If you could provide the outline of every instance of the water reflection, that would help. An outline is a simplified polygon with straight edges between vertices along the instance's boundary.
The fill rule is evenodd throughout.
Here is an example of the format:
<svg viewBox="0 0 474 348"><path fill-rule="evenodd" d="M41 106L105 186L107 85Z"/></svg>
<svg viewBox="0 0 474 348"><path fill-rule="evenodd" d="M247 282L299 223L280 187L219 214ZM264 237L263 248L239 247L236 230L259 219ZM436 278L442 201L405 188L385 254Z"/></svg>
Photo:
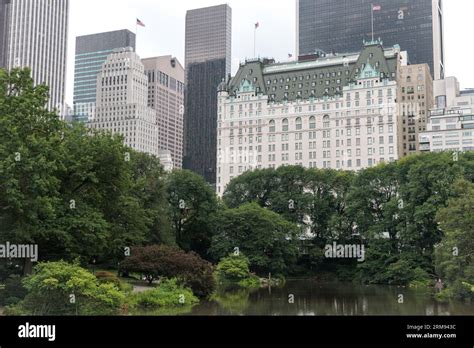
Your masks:
<svg viewBox="0 0 474 348"><path fill-rule="evenodd" d="M260 289L253 292L241 289L217 293L210 301L201 303L193 308L190 315L303 315L316 315L320 316L333 315L351 316L356 315L474 315L474 305L458 302L446 304L438 303L431 298L429 294L416 292L404 287L380 286L369 286L340 283L323 283L307 280L293 280L286 282L285 286L280 288ZM403 297L403 303L398 302L400 293ZM288 300L290 295L294 298L294 302Z"/></svg>

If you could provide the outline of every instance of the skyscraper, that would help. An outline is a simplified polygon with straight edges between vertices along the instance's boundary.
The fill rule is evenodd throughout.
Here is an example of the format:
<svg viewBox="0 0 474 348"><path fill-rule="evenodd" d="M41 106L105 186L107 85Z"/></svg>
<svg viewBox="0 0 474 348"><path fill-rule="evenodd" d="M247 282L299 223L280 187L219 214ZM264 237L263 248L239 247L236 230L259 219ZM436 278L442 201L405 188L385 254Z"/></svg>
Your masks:
<svg viewBox="0 0 474 348"><path fill-rule="evenodd" d="M144 67L138 55L130 47L118 49L107 57L106 61L96 79L97 86L96 117L87 125L94 129L111 132L113 134L121 134L124 138L124 144L140 152L148 153L158 157L160 153L158 142L158 128L156 124L156 112L147 106L148 92L148 79L144 71Z"/></svg>
<svg viewBox="0 0 474 348"><path fill-rule="evenodd" d="M186 78L185 109L184 125L185 139L184 167L201 175L211 184L215 184L216 178L217 110L217 88L222 81L231 72L231 50L232 10L227 4L187 11L186 19L186 36L185 40Z"/></svg>
<svg viewBox="0 0 474 348"><path fill-rule="evenodd" d="M159 146L161 150L169 151L172 159L173 168L182 168L183 152L183 125L184 103L184 68L176 58L169 55L164 56L142 59L148 79L149 86L148 91L148 106L156 111L159 136Z"/></svg>
<svg viewBox="0 0 474 348"><path fill-rule="evenodd" d="M7 69L18 67L30 67L32 74L32 78L36 84L45 84L49 87L50 99L48 106L51 110L55 108L62 111L65 97L66 63L69 10L69 0L0 0L0 66Z"/></svg>
<svg viewBox="0 0 474 348"><path fill-rule="evenodd" d="M318 51L342 53L356 51L360 49L363 40L371 40L372 34L371 23L373 4L377 4L374 13L374 37L382 39L385 46L400 45L402 50L408 52L410 64L420 64L427 63L435 80L444 77L443 13L441 0L297 0L297 52L301 55L311 54Z"/></svg>
<svg viewBox="0 0 474 348"><path fill-rule="evenodd" d="M102 70L102 65L110 54L116 49L130 47L135 51L136 39L135 34L128 30L119 30L115 31L94 34L76 37L75 71L74 80L74 95L73 99L74 109L74 120L84 122L95 116L96 96L97 90L96 86L97 80L97 74Z"/></svg>
<svg viewBox="0 0 474 348"><path fill-rule="evenodd" d="M204 62L217 59L225 59L226 63L226 73L231 73L231 67L232 29L232 10L230 6L225 4L215 6L191 10L187 11L186 18L185 59L186 68L190 64Z"/></svg>

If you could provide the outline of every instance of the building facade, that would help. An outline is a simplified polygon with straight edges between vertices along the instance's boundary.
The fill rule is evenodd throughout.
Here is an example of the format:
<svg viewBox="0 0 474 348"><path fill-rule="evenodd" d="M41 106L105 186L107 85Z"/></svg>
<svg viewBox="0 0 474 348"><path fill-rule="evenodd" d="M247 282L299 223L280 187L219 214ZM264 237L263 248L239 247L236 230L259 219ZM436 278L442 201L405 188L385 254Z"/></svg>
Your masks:
<svg viewBox="0 0 474 348"><path fill-rule="evenodd" d="M184 94L184 69L176 57L168 56L159 56L161 57L147 58L142 60L148 80L148 106L156 111L159 136L159 146L161 150L165 150L170 152L174 168L182 168L183 154L183 136Z"/></svg>
<svg viewBox="0 0 474 348"><path fill-rule="evenodd" d="M172 155L170 151L166 150L160 150L158 157L160 161L161 164L166 172L172 172L175 168Z"/></svg>
<svg viewBox="0 0 474 348"><path fill-rule="evenodd" d="M372 4L381 5L381 10L374 12L374 38L381 38L387 46L399 44L403 50L408 52L410 63L415 64L427 63L435 79L444 79L444 52L443 19L442 0L340 0L336 1L328 0L297 0L297 52L301 55L309 54L319 50L329 53L334 52L341 53L359 51L361 40L370 40L372 33L371 17L372 13Z"/></svg>
<svg viewBox="0 0 474 348"><path fill-rule="evenodd" d="M454 77L449 77L444 80L439 80L434 83L436 106L429 113L429 118L426 131L421 133L419 141L421 151L426 152L435 152L446 151L459 152L474 151L474 91L470 90L466 91L460 91L458 80Z"/></svg>
<svg viewBox="0 0 474 348"><path fill-rule="evenodd" d="M88 122L90 118L95 118L95 113L97 86L97 76L101 71L103 64L111 53L116 49L130 47L135 51L136 39L135 34L128 30L120 30L76 37L75 69L74 80L74 94L73 98L74 120L81 122Z"/></svg>
<svg viewBox="0 0 474 348"><path fill-rule="evenodd" d="M217 193L222 195L228 183L235 177L249 170L264 168L275 168L285 165L298 165L310 168L326 168L356 170L399 159L397 143L398 136L397 77L401 64L399 47L384 49L380 42L368 42L361 52L344 56L335 55L304 61L279 64L271 60L251 60L242 64L235 77L228 83L223 82L219 87L218 102Z"/></svg>
<svg viewBox="0 0 474 348"><path fill-rule="evenodd" d="M202 176L213 186L216 182L216 149L217 137L216 133L217 125L217 88L221 81L229 75L231 70L231 49L232 11L228 5L215 6L188 11L186 17L186 27L185 50L186 82L184 128L184 158L183 165L185 169L189 169Z"/></svg>
<svg viewBox="0 0 474 348"><path fill-rule="evenodd" d="M124 136L124 144L138 151L150 154L159 157L158 127L156 123L156 112L148 106L148 79L140 58L131 48L118 49L107 57L97 78L96 116L87 124L91 128Z"/></svg>
<svg viewBox="0 0 474 348"><path fill-rule="evenodd" d="M399 114L401 118L398 131L399 137L398 143L400 156L405 156L418 153L420 152L419 141L419 133L426 131L429 111L433 108L434 104L433 89L433 82L428 64L418 64L414 65L401 66L398 78L398 98Z"/></svg>
<svg viewBox="0 0 474 348"><path fill-rule="evenodd" d="M37 84L46 84L49 88L50 99L48 105L49 110L63 110L65 95L66 73L67 45L69 14L69 0L0 0L0 66L9 70L19 67L30 67L33 80Z"/></svg>
<svg viewBox="0 0 474 348"><path fill-rule="evenodd" d="M200 63L215 60L225 59L226 65L225 70L227 74L231 72L232 27L232 8L228 5L225 4L203 8L195 9L187 11L186 17L185 58L185 65L187 69L189 64Z"/></svg>

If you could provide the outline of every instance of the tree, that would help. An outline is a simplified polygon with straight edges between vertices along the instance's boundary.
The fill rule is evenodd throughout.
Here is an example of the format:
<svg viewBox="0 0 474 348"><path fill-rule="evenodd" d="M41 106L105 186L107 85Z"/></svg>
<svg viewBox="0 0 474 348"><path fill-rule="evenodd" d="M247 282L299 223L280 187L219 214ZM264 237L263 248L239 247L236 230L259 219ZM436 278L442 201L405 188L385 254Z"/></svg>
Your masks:
<svg viewBox="0 0 474 348"><path fill-rule="evenodd" d="M434 259L434 246L441 241L443 234L436 221L437 211L445 206L448 200L452 195L452 183L466 175L465 169L461 161L454 161L452 153L429 153L418 156L411 156L397 162L398 175L400 184L400 195L404 202L404 207L400 215L404 225L400 230L400 240L404 251L416 256L418 263L429 267L428 272L432 274L434 270L432 266ZM463 162L465 156L460 156Z"/></svg>
<svg viewBox="0 0 474 348"><path fill-rule="evenodd" d="M61 231L50 228L50 224L56 217L55 208L60 202L59 192L60 182L55 174L61 167L59 154L55 149L60 146L61 139L60 135L64 127L55 114L47 110L48 88L43 85L34 87L29 70L13 69L10 73L0 69L0 237L1 241L8 241L15 243L37 242L39 238L49 239L53 242L61 238ZM30 271L31 263L25 262L25 271Z"/></svg>
<svg viewBox="0 0 474 348"><path fill-rule="evenodd" d="M464 180L458 180L453 184L452 189L455 193L455 197L450 199L446 207L439 210L436 217L441 229L444 233L444 237L436 248L436 269L439 276L446 281L448 285L454 286L465 283L472 287L474 283L474 266L473 262L474 246L474 184ZM472 297L474 292L471 292Z"/></svg>
<svg viewBox="0 0 474 348"><path fill-rule="evenodd" d="M221 259L237 248L249 258L251 269L257 272L266 274L270 272L280 274L286 273L295 262L298 254L301 231L295 224L287 221L277 214L259 206L255 203L249 203L235 209L229 209L220 213L217 219L215 236L212 243L211 252L216 259Z"/></svg>
<svg viewBox="0 0 474 348"><path fill-rule="evenodd" d="M268 169L258 169L253 171L249 171L233 179L228 185L223 195L223 199L226 205L230 208L236 208L244 204L255 202L263 207L269 206L271 203L270 199L273 192L278 186L279 179L276 170L270 168Z"/></svg>
<svg viewBox="0 0 474 348"><path fill-rule="evenodd" d="M96 277L91 273L75 264L69 264L60 260L59 262L40 263L34 269L34 273L24 280L24 285L28 292L24 300L19 305L19 309L21 313L33 315L115 315L119 314L124 298L124 294L120 292L116 286L110 283L100 283Z"/></svg>
<svg viewBox="0 0 474 348"><path fill-rule="evenodd" d="M147 244L160 244L175 245L175 236L172 230L171 223L169 216L169 207L167 203L166 180L166 174L163 167L156 157L143 153L133 152L131 157L132 179L133 183L132 192L135 197L139 199L148 219L148 232L146 238Z"/></svg>
<svg viewBox="0 0 474 348"><path fill-rule="evenodd" d="M143 247L136 247L132 249L132 254L120 263L120 271L125 272L136 272L144 275L150 284L156 279L165 278L177 278L180 284L190 287L196 296L205 297L212 293L215 287L215 282L213 276L213 266L208 262L200 258L196 253L192 252L187 253L175 247L158 245Z"/></svg>
<svg viewBox="0 0 474 348"><path fill-rule="evenodd" d="M180 248L186 251L194 251L205 258L209 257L208 252L211 243L213 228L212 230L213 216L218 209L218 204L215 192L211 188L204 180L203 178L189 171L183 170L176 170L169 175L167 182L167 189L168 201L170 209L171 221L176 237L176 242Z"/></svg>
<svg viewBox="0 0 474 348"><path fill-rule="evenodd" d="M169 226L163 170L156 157L137 153L124 145L122 137L103 132L91 130L80 124L71 125L61 121L57 115L47 110L48 88L42 85L34 86L28 69L22 70L15 69L10 72L0 71L0 242L8 241L19 244L30 243L38 244L41 260L72 260L79 256L84 263L99 258L101 262L115 264L123 253L123 248L150 242L174 243ZM26 261L24 267L25 272L31 271L31 263Z"/></svg>

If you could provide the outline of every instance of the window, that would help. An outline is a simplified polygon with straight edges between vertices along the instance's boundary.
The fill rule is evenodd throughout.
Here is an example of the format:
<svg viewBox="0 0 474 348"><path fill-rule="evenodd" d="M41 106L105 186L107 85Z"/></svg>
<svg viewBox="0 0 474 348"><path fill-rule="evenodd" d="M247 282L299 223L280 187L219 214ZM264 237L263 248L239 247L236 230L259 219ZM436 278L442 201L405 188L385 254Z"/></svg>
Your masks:
<svg viewBox="0 0 474 348"><path fill-rule="evenodd" d="M269 129L270 133L274 133L276 131L275 126L275 122L274 120L270 120L269 125Z"/></svg>
<svg viewBox="0 0 474 348"><path fill-rule="evenodd" d="M330 128L330 120L329 115L325 115L323 118L323 127L326 128Z"/></svg>
<svg viewBox="0 0 474 348"><path fill-rule="evenodd" d="M297 118L296 121L296 130L302 130L302 120L301 118Z"/></svg>
<svg viewBox="0 0 474 348"><path fill-rule="evenodd" d="M289 123L288 119L284 119L282 122L282 131L284 132L288 132L289 130Z"/></svg>
<svg viewBox="0 0 474 348"><path fill-rule="evenodd" d="M309 128L312 129L316 129L316 118L313 116L311 116L309 120Z"/></svg>

